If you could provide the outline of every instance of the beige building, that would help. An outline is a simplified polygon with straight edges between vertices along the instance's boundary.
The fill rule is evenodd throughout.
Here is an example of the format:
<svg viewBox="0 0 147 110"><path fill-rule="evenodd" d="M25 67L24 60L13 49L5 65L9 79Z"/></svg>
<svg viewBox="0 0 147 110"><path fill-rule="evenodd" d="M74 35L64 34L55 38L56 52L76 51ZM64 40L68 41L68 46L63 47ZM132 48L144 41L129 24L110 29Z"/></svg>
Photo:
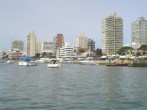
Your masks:
<svg viewBox="0 0 147 110"><path fill-rule="evenodd" d="M42 47L41 49L42 43L40 42L36 42L36 53L41 53L42 51Z"/></svg>
<svg viewBox="0 0 147 110"><path fill-rule="evenodd" d="M132 44L134 42L141 45L147 45L147 19L146 21L144 17L141 17L139 18L135 21L133 22L131 26L132 32Z"/></svg>
<svg viewBox="0 0 147 110"><path fill-rule="evenodd" d="M12 43L12 49L19 49L19 51L23 51L24 45L23 41L19 40L14 40Z"/></svg>
<svg viewBox="0 0 147 110"><path fill-rule="evenodd" d="M82 33L81 33L77 35L76 40L76 46L77 48L88 49L88 38Z"/></svg>
<svg viewBox="0 0 147 110"><path fill-rule="evenodd" d="M113 13L109 16L104 19L102 23L102 50L103 54L115 54L123 45L123 21L121 17L117 17L117 15L115 12Z"/></svg>
<svg viewBox="0 0 147 110"><path fill-rule="evenodd" d="M29 34L27 37L27 56L35 56L36 50L36 36L34 32L30 33Z"/></svg>

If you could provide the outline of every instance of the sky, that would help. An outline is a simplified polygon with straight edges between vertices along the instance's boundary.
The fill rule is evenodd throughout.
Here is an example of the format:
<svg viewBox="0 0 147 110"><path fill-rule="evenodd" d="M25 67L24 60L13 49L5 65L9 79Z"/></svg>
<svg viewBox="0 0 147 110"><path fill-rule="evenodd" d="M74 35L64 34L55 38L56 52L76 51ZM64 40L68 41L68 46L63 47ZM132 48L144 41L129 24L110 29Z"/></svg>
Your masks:
<svg viewBox="0 0 147 110"><path fill-rule="evenodd" d="M89 38L93 39L96 44L96 48L102 48L102 20L113 12L116 12L118 17L121 17L123 20L123 24L124 44L131 43L131 23L141 16L147 19L147 0L0 0L0 50L6 50L10 48L11 44L11 40L22 40L26 43L27 36L30 32L34 31L36 35L38 42L51 41L57 33L62 33L64 37L64 41L69 43L75 46L76 37L79 33L83 33Z"/></svg>

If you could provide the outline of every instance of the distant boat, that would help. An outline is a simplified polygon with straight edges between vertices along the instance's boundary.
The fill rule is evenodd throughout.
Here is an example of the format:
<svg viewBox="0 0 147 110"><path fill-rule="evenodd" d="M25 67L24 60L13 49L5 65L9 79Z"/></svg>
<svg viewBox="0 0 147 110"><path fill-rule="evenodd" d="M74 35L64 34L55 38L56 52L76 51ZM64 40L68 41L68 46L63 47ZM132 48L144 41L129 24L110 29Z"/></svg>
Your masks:
<svg viewBox="0 0 147 110"><path fill-rule="evenodd" d="M89 58L91 57L87 58L84 60L80 61L80 64L89 65L96 65L95 60L94 62L93 58Z"/></svg>
<svg viewBox="0 0 147 110"><path fill-rule="evenodd" d="M24 61L19 61L18 64L20 66L28 66L28 63Z"/></svg>
<svg viewBox="0 0 147 110"><path fill-rule="evenodd" d="M128 66L128 63L109 63L111 64L107 64L106 66Z"/></svg>
<svg viewBox="0 0 147 110"><path fill-rule="evenodd" d="M74 62L70 59L70 58L66 58L63 62L65 64L70 64Z"/></svg>
<svg viewBox="0 0 147 110"><path fill-rule="evenodd" d="M84 60L80 61L80 64L89 65L96 65L96 63L93 59L93 57L90 57L90 48L89 50L89 57Z"/></svg>
<svg viewBox="0 0 147 110"><path fill-rule="evenodd" d="M20 66L36 66L38 64L34 61L19 61L18 64Z"/></svg>
<svg viewBox="0 0 147 110"><path fill-rule="evenodd" d="M12 60L8 60L7 63L10 64L14 63L14 61Z"/></svg>
<svg viewBox="0 0 147 110"><path fill-rule="evenodd" d="M52 59L48 65L47 66L47 67L52 68L60 68L61 66L61 65L60 61L56 59Z"/></svg>

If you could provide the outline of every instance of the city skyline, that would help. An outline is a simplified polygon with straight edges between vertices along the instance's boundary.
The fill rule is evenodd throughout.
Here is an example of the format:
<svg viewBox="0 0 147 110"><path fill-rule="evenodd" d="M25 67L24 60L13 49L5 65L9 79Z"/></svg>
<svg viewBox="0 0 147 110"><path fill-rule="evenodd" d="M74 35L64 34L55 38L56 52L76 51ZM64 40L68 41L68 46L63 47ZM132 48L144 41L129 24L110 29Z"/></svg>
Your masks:
<svg viewBox="0 0 147 110"><path fill-rule="evenodd" d="M0 11L1 15L0 22L0 50L10 49L11 38L19 40L23 40L26 43L27 36L29 32L35 31L36 36L38 41L42 42L44 41L48 41L52 40L54 36L58 33L62 33L64 37L65 41L75 45L76 40L76 36L80 33L84 33L87 37L94 40L97 48L102 48L102 20L113 12L116 12L118 16L119 16L123 19L124 23L123 31L124 35L124 44L131 43L131 23L141 16L147 19L147 14L145 11L147 8L145 4L147 4L147 0L132 0L126 1L128 0L121 1L115 0L111 1L103 0L12 0L14 1L6 0L0 0Z"/></svg>

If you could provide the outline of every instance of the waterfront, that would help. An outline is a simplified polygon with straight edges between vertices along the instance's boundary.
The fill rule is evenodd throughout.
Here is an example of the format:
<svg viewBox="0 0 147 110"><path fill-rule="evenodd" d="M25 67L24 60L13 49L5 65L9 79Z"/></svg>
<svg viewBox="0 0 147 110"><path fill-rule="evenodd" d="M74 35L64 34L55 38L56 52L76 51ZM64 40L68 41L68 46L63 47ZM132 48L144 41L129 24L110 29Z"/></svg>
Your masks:
<svg viewBox="0 0 147 110"><path fill-rule="evenodd" d="M147 67L110 67L103 65L93 66L89 65L71 64L64 64L60 69L52 68L47 68L46 64L41 64L37 66L28 67L22 66L22 67L15 64L7 64L3 63L5 64L0 64L0 110L147 110Z"/></svg>

